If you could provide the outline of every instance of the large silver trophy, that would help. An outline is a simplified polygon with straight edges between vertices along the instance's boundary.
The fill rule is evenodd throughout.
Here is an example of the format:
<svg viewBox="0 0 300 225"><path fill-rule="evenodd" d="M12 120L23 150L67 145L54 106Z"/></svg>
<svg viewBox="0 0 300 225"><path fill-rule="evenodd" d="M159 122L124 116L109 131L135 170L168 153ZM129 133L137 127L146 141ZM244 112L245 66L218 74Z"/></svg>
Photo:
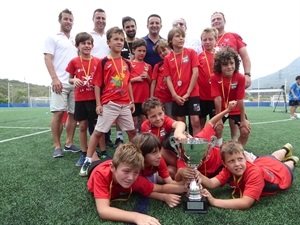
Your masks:
<svg viewBox="0 0 300 225"><path fill-rule="evenodd" d="M183 159L187 165L193 167L195 170L201 162L202 156L207 153L210 149L214 147L216 141L216 137L212 136L210 141L200 138L188 138L183 141L178 141L173 135L170 139L170 143L177 155L177 157ZM190 183L188 192L183 195L184 205L184 209L186 213L207 213L207 199L201 195L201 191L202 187L198 185L197 181L194 178Z"/></svg>

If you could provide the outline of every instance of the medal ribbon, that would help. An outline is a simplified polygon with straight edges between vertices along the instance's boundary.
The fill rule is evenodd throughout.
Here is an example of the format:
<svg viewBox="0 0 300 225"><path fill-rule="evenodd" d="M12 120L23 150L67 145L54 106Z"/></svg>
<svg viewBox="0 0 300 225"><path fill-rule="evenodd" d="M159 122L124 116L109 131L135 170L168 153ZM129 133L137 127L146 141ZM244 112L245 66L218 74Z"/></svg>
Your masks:
<svg viewBox="0 0 300 225"><path fill-rule="evenodd" d="M231 87L231 83L232 77L230 78L229 87L228 85L228 90L227 99L226 99L224 88L224 81L222 76L222 92L223 98L221 99L224 99L224 103L225 109L227 109L229 101L229 96Z"/></svg>
<svg viewBox="0 0 300 225"><path fill-rule="evenodd" d="M114 65L114 67L117 73L117 75L121 75L121 74L118 69L114 60L112 56L111 57L112 61ZM121 72L123 72L123 60L121 57Z"/></svg>
<svg viewBox="0 0 300 225"><path fill-rule="evenodd" d="M82 57L83 56L80 56L80 60L85 76L87 81L88 81L89 73L90 75L90 71L91 59L94 57L90 57L88 67L87 73L86 71L83 64Z"/></svg>
<svg viewBox="0 0 300 225"><path fill-rule="evenodd" d="M243 177L244 176L242 176L237 179L236 180L236 176L233 175L235 188L234 189L232 192L232 198L235 199L234 195L236 191L237 187L239 189L240 193L240 198L241 198L243 194L242 191L239 186L239 183Z"/></svg>
<svg viewBox="0 0 300 225"><path fill-rule="evenodd" d="M113 181L111 181L110 183L109 192L109 196L110 194L109 198L111 202L116 201L127 201L130 197L132 193L132 187L130 187L130 191L128 196L126 197L128 198L119 198L111 200L111 196L113 185Z"/></svg>
<svg viewBox="0 0 300 225"><path fill-rule="evenodd" d="M219 38L216 44L216 46L219 46L220 41L221 41L226 33L225 31L224 33L220 38L220 40Z"/></svg>
<svg viewBox="0 0 300 225"><path fill-rule="evenodd" d="M178 65L175 53L173 51L174 57L174 59L175 63L178 76L178 81L180 81L182 69L182 65L183 55L184 50L182 49L181 59L180 70L179 72Z"/></svg>

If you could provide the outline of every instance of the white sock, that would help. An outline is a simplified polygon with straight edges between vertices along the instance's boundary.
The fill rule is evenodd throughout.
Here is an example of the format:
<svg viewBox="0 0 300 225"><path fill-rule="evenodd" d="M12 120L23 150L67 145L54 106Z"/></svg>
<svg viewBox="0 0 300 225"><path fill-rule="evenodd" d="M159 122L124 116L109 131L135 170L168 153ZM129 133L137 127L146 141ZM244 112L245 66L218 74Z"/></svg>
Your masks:
<svg viewBox="0 0 300 225"><path fill-rule="evenodd" d="M123 140L123 132L121 131L117 131L117 138L121 138L119 139Z"/></svg>
<svg viewBox="0 0 300 225"><path fill-rule="evenodd" d="M92 162L92 158L90 157L86 157L85 162L90 162L91 163Z"/></svg>
<svg viewBox="0 0 300 225"><path fill-rule="evenodd" d="M221 146L223 142L223 138L220 138L216 140L216 145L220 147Z"/></svg>

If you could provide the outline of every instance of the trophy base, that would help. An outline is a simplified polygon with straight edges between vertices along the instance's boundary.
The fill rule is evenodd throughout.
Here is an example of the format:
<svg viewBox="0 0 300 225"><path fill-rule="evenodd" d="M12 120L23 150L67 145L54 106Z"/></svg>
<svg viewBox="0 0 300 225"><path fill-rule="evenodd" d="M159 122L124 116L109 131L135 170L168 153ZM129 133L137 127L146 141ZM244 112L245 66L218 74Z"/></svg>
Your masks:
<svg viewBox="0 0 300 225"><path fill-rule="evenodd" d="M194 213L203 214L207 213L208 210L207 209L208 202L206 198L207 197L201 196L203 197L199 200L190 200L184 193L183 197L184 203L184 209L185 213Z"/></svg>

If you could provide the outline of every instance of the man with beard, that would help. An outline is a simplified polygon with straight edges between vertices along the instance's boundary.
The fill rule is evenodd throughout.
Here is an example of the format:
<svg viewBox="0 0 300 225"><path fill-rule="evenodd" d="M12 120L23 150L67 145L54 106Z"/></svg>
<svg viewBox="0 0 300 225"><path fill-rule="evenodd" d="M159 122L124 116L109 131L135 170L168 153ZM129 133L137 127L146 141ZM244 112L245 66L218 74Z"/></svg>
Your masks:
<svg viewBox="0 0 300 225"><path fill-rule="evenodd" d="M126 35L125 41L124 43L124 47L121 54L124 58L131 60L134 58L134 55L132 51L132 45L133 41L137 39L135 36L136 36L136 30L137 28L135 19L129 16L125 16L127 17L123 17L122 22L122 26L124 31Z"/></svg>

